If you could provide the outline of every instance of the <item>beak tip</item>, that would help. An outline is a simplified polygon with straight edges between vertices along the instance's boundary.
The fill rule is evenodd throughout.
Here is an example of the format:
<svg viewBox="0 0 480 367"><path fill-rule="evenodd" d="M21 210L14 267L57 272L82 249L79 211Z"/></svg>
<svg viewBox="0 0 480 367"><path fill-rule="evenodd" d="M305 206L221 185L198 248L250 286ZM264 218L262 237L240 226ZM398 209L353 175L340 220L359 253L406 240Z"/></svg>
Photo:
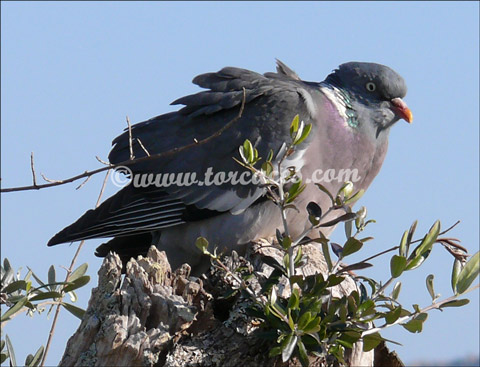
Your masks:
<svg viewBox="0 0 480 367"><path fill-rule="evenodd" d="M413 115L411 111L407 107L407 110L405 112L405 121L407 121L410 125L413 121Z"/></svg>
<svg viewBox="0 0 480 367"><path fill-rule="evenodd" d="M400 98L395 98L390 102L392 103L394 112L401 118L408 122L408 123L412 123L413 119L413 115L411 111L408 107L406 103Z"/></svg>

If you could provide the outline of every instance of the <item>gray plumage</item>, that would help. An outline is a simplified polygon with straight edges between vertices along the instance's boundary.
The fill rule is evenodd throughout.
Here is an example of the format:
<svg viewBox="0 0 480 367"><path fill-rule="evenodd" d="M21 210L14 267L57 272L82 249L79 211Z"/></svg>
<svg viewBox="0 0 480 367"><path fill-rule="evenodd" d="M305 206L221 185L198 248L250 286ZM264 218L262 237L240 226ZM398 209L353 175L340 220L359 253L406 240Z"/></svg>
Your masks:
<svg viewBox="0 0 480 367"><path fill-rule="evenodd" d="M175 112L167 113L132 126L133 149L136 159L147 155L138 141L152 154L168 151L210 137L238 115L245 89L245 108L240 118L219 136L202 145L194 146L163 159L143 161L129 166L134 174L151 173L171 174L194 173L203 181L210 167L216 172L237 172L239 176L244 170L232 157L239 158L238 147L248 138L258 150L260 156L265 158L271 149L276 154L274 161L278 158L284 143L290 140L290 123L296 114L307 124L313 124L312 133L285 162L284 167L295 166L304 179L311 178L315 170L358 170L360 180L354 184L356 189L367 188L380 169L386 153L390 127L401 118L411 122L411 112L401 98L407 93L404 80L390 68L379 64L354 62L343 64L320 83L302 81L294 71L277 59L277 73L260 74L244 69L227 67L215 73L202 74L193 79L193 83L208 90L177 99L172 104L185 106ZM66 242L99 237L115 237L97 249L97 255L104 256L111 250L118 252L124 261L139 254L145 254L151 243L166 251L173 266L188 262L194 266L201 261L201 253L194 247L195 238L205 236L213 246L230 249L238 249L252 240L273 235L276 229L282 227L279 209L265 197L265 189L253 184L245 185L225 183L221 185L172 185L164 187L151 186L139 188L129 185L107 200L96 209L87 211L80 219L57 234L49 241L48 246ZM303 232L307 224L306 204L314 200L325 210L328 206L328 198L311 183L299 197L297 203L300 213L289 209L287 216L291 233L295 236ZM115 139L109 157L110 163L117 164L130 159L129 135L127 131ZM321 182L330 190L335 193L344 181Z"/></svg>

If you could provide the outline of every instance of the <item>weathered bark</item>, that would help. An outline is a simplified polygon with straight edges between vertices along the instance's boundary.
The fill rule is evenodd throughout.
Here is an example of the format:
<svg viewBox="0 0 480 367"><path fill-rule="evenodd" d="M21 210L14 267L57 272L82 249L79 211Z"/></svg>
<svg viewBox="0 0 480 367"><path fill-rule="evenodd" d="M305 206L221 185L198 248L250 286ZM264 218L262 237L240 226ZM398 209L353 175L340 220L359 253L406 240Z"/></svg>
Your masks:
<svg viewBox="0 0 480 367"><path fill-rule="evenodd" d="M245 300L222 300L219 296L230 287L232 279L217 269L212 268L207 276L202 279L189 276L190 268L185 264L173 273L165 254L152 247L146 257L128 262L125 277L121 275L122 264L117 255L109 253L99 271L99 285L93 291L86 313L77 331L69 340L60 365L65 366L217 366L281 366L300 365L295 360L285 364L268 357L266 346L251 334L256 326L245 313ZM226 259L229 266L245 264L268 274L271 269L260 262L260 252L274 257L280 255L272 248L254 246L246 257L248 262L234 254ZM305 275L326 271L321 252L312 244L303 247L308 263L301 269ZM351 366L373 366L373 352L364 353L359 343L347 358ZM356 287L352 280L344 282L333 291L339 295L348 294ZM326 361L311 357L312 365L325 366ZM283 291L288 292L286 286Z"/></svg>

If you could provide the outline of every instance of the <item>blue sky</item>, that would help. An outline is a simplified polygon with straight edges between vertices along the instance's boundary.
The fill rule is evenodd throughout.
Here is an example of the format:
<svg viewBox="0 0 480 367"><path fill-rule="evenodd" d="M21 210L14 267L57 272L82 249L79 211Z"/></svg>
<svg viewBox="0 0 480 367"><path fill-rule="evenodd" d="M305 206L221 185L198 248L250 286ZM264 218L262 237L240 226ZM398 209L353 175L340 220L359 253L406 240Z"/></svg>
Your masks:
<svg viewBox="0 0 480 367"><path fill-rule="evenodd" d="M472 254L479 249L479 2L247 2L243 3L219 2L121 2L2 2L1 27L1 181L3 188L31 184L29 157L34 150L37 170L52 179L64 178L100 166L94 156L107 157L111 140L124 129L126 115L137 122L174 109L169 103L179 97L199 90L190 82L195 75L227 66L237 66L261 72L274 71L275 57L285 62L305 80L320 81L334 68L346 61L373 61L391 66L405 78L409 91L405 99L414 114L414 123L409 125L401 121L392 129L388 154L382 170L361 201L377 224L371 226L367 234L376 237L363 252L363 258L397 244L403 232L415 219L419 220L419 234L428 230L435 219L440 219L444 229L457 220L463 221L450 235L460 238ZM74 184L32 192L2 194L2 258L7 256L15 267L28 265L45 278L49 265L68 266L77 244L47 248L46 243L52 235L94 206L103 178L98 174L79 191ZM392 346L405 362L446 359L478 353L479 337L479 300L477 291L468 296L473 301L463 308L431 313L422 334L410 334L401 327L389 329L384 336L402 343L402 347ZM425 307L431 300L425 288L425 275L435 273L436 291L446 297L450 295L451 256L439 247L430 257L423 268L406 274L400 299L407 307L416 302ZM42 315L32 321L22 315L6 326L20 360L46 341L51 320ZM68 338L77 328L78 320L63 311L46 365L58 364ZM92 253L101 240L90 240L81 252L79 263L88 262L92 286L96 285L96 273L101 263ZM375 268L365 274L386 280L389 274L387 257L378 260ZM81 306L85 308L91 289L79 292ZM333 236L341 242L343 231L339 228ZM108 185L105 197L115 192L115 186Z"/></svg>

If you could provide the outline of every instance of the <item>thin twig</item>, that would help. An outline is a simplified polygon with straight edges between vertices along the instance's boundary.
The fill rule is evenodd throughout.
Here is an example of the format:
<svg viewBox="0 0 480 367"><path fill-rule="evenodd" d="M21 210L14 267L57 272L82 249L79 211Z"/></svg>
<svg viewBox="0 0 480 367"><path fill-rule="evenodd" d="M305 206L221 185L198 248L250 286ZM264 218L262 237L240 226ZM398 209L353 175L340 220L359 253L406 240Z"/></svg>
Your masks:
<svg viewBox="0 0 480 367"><path fill-rule="evenodd" d="M126 121L128 126L129 138L129 144L130 156L130 160L132 160L135 158L133 154L133 147L132 134L132 130L130 122L128 115L126 117Z"/></svg>
<svg viewBox="0 0 480 367"><path fill-rule="evenodd" d="M399 248L399 246L395 246L391 248L390 248L372 256L368 258L361 261L362 262L366 262L375 258L382 255L395 250Z"/></svg>
<svg viewBox="0 0 480 367"><path fill-rule="evenodd" d="M33 186L37 186L36 173L35 174L34 157L34 153L32 150L30 159L31 167L33 182Z"/></svg>
<svg viewBox="0 0 480 367"><path fill-rule="evenodd" d="M246 98L246 92L244 87L243 90L243 98L238 115L226 124L215 133L200 141L191 143L181 147L177 147L167 151L152 155L132 160L127 160L117 164L113 164L90 171L85 171L84 173L62 180L53 180L47 179L42 173L42 177L50 183L35 186L31 185L29 186L6 188L2 188L0 192L12 192L32 190L36 190L70 183L89 176L121 166L129 166L138 163L162 158L176 154L193 147L205 144L221 135L226 130L231 127L234 123L240 119L244 110Z"/></svg>
<svg viewBox="0 0 480 367"><path fill-rule="evenodd" d="M52 184L59 184L63 182L60 180L55 180L47 178L42 172L41 175L44 180L44 181L48 182ZM36 185L38 186L35 186L36 188L40 188L44 185Z"/></svg>
<svg viewBox="0 0 480 367"><path fill-rule="evenodd" d="M109 166L110 164L110 163L103 160L99 157L97 156L94 157L98 160L96 161L98 161L103 164Z"/></svg>
<svg viewBox="0 0 480 367"><path fill-rule="evenodd" d="M43 367L45 363L46 358L54 333L57 321L61 307L61 303L58 303L53 320L52 321L52 325L49 334L41 364L40 366ZM79 245L73 257L65 278L65 283L67 283L75 265L76 261L83 246L86 240L82 240ZM110 172L110 170L108 170L105 176L95 207L97 208L99 205L105 189L106 185Z"/></svg>
<svg viewBox="0 0 480 367"><path fill-rule="evenodd" d="M145 148L143 144L139 138L136 138L136 139L143 150L146 154L148 156L150 156L150 154L146 148Z"/></svg>
<svg viewBox="0 0 480 367"><path fill-rule="evenodd" d="M88 176L77 188L76 186L76 190L78 190L82 187L89 181L92 176Z"/></svg>

